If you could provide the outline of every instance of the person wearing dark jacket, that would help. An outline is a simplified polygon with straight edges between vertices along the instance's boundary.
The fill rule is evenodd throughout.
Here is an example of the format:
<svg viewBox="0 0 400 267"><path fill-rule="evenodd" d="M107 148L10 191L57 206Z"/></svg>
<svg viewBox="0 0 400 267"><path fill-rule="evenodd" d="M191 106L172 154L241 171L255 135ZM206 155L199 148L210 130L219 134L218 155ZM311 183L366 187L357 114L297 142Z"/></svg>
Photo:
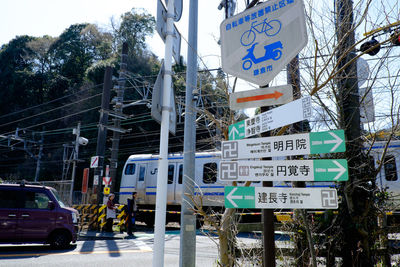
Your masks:
<svg viewBox="0 0 400 267"><path fill-rule="evenodd" d="M135 219L137 210L137 206L136 201L137 192L132 192L132 198L128 199L127 206L128 206L127 215L128 215L127 222L128 226L127 233L128 235L132 235L132 231L136 230L135 229Z"/></svg>

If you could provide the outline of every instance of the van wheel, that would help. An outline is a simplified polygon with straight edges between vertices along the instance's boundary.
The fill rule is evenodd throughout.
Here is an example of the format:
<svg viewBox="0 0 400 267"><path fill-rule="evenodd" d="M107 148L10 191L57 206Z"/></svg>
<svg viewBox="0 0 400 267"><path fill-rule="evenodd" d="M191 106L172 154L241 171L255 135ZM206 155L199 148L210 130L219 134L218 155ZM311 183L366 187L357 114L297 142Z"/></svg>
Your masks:
<svg viewBox="0 0 400 267"><path fill-rule="evenodd" d="M52 234L50 238L50 242L49 242L52 248L58 249L67 248L71 241L71 238L69 234L65 232L61 231L60 232L56 232Z"/></svg>

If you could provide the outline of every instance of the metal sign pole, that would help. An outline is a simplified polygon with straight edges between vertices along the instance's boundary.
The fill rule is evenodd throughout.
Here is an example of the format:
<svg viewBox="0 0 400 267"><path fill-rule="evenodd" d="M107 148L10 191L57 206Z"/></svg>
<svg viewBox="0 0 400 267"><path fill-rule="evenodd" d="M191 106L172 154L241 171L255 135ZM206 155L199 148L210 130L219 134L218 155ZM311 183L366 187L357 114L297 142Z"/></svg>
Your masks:
<svg viewBox="0 0 400 267"><path fill-rule="evenodd" d="M184 143L184 156L183 179L183 189L181 211L180 257L179 266L184 267L195 267L196 251L196 216L193 211L193 204L190 196L194 196L195 165L196 135L195 118L196 120L195 101L193 93L197 86L197 44L198 0L191 0L189 11L189 44L186 83L186 97L185 120Z"/></svg>
<svg viewBox="0 0 400 267"><path fill-rule="evenodd" d="M155 227L154 236L154 244L153 267L160 267L164 266L164 255L165 233L166 211L167 189L168 157L169 117L171 108L170 104L172 73L172 49L173 33L174 1L168 1L167 11L167 27L165 47L165 56L164 61L165 65L164 82L164 89L162 105L162 117L160 137L160 154L158 168L157 180L156 203Z"/></svg>

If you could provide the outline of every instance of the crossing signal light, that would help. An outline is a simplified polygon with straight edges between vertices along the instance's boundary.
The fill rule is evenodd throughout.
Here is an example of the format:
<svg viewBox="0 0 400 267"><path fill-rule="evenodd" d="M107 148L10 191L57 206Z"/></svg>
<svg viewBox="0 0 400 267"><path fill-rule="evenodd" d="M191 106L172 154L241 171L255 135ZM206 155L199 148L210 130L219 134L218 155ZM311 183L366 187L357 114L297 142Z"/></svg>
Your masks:
<svg viewBox="0 0 400 267"><path fill-rule="evenodd" d="M364 52L372 56L376 55L379 52L381 47L379 42L376 39L372 38L372 39L366 42L361 45L360 50L362 52Z"/></svg>
<svg viewBox="0 0 400 267"><path fill-rule="evenodd" d="M391 43L396 46L400 46L400 32L398 31L394 32L396 33L391 34Z"/></svg>

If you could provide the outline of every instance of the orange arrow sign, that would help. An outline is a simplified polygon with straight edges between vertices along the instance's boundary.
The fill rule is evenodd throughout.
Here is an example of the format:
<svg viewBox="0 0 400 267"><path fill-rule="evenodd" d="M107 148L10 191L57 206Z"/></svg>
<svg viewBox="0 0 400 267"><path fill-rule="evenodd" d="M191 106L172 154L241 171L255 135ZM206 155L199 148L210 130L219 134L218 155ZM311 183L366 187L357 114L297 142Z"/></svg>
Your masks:
<svg viewBox="0 0 400 267"><path fill-rule="evenodd" d="M274 93L268 94L259 95L247 97L239 98L237 98L237 103L241 103L253 101L268 99L272 99L273 98L277 99L283 95L283 94L277 91L274 91Z"/></svg>

